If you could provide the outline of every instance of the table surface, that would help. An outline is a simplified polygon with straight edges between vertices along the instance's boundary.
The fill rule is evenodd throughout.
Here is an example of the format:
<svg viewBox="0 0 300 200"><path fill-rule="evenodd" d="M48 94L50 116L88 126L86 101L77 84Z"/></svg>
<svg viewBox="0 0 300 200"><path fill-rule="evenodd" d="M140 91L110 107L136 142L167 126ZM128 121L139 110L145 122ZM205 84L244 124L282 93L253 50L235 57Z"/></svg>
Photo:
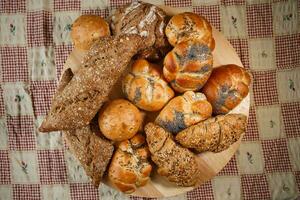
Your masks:
<svg viewBox="0 0 300 200"><path fill-rule="evenodd" d="M95 14L107 17L113 9L131 1L125 0L14 0L0 0L0 7L0 124L0 199L126 199L124 195L102 184L97 190L90 183L78 161L72 156L61 137L60 131L49 134L38 133L37 128L48 111L63 65L72 48L70 36L71 24L80 14ZM238 151L228 164L216 177L190 192L169 199L294 199L299 196L300 182L300 1L294 0L287 1L269 0L215 0L211 1L197 0L152 0L154 4L188 8L191 11L205 16L212 24L226 36L238 53L244 66L252 73L251 102L249 122L245 136Z"/></svg>

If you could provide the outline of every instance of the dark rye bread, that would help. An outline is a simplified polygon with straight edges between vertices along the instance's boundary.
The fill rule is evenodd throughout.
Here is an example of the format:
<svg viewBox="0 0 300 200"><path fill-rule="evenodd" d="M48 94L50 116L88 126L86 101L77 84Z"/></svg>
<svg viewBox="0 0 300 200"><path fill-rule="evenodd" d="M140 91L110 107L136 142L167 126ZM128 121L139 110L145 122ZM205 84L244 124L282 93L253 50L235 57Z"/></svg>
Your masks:
<svg viewBox="0 0 300 200"><path fill-rule="evenodd" d="M100 133L94 129L91 124L87 126L79 129L63 131L64 138L68 146L71 151L76 157L80 162L84 169L86 173L91 179L94 186L98 187L111 158L113 154L114 147L109 141L101 137L96 133Z"/></svg>
<svg viewBox="0 0 300 200"><path fill-rule="evenodd" d="M222 151L226 149L231 145L238 140L245 131L247 123L247 116L240 114L228 114L226 115L221 115L211 118L210 118L195 125L191 126L180 132L176 135L176 139L183 147L195 149L199 152L209 151L214 152L218 152Z"/></svg>
<svg viewBox="0 0 300 200"><path fill-rule="evenodd" d="M174 183L180 186L191 186L196 185L199 179L199 169L197 164L195 155L187 149L182 147L175 143L173 139L171 134L159 126L152 123L148 123L145 127L146 138L153 162L159 167L157 171L161 176L165 176L169 181Z"/></svg>
<svg viewBox="0 0 300 200"><path fill-rule="evenodd" d="M85 58L83 64L75 75L60 93L54 96L50 111L39 129L40 131L45 132L60 130L74 129L87 126L97 112L106 100L111 89L127 66L133 56L140 48L142 40L139 36L133 35L125 36L103 38L95 43Z"/></svg>

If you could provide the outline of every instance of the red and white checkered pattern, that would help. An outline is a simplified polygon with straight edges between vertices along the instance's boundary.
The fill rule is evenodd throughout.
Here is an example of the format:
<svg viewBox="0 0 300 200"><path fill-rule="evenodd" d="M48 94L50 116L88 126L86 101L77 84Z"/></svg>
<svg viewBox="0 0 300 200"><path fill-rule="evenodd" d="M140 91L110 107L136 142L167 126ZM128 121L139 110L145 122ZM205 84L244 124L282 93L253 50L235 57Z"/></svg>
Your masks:
<svg viewBox="0 0 300 200"><path fill-rule="evenodd" d="M263 199L271 199L268 184L267 179L265 174L259 174L257 175L242 175L241 179L242 189L244 200L251 200L258 199L256 200Z"/></svg>
<svg viewBox="0 0 300 200"><path fill-rule="evenodd" d="M40 190L40 185L38 184L29 184L31 185L25 184L16 184L14 185L13 186L13 200L39 200L41 199Z"/></svg>
<svg viewBox="0 0 300 200"><path fill-rule="evenodd" d="M38 150L38 158L39 168L40 180L41 184L62 184L67 183L67 174L66 165L64 157L64 154L62 150Z"/></svg>
<svg viewBox="0 0 300 200"><path fill-rule="evenodd" d="M270 71L258 72L254 72L252 73L253 77L253 87L255 106L263 105L279 104L278 96L278 92L276 84L276 71L274 70L268 70Z"/></svg>
<svg viewBox="0 0 300 200"><path fill-rule="evenodd" d="M70 186L71 199L89 200L98 200L99 198L99 196L98 189L93 186L92 184L88 183L71 183Z"/></svg>
<svg viewBox="0 0 300 200"><path fill-rule="evenodd" d="M270 4L253 4L255 5L251 5L247 6L247 23L248 27L247 28L248 34L250 38L271 37L273 33L273 29L272 22L273 22L272 15L272 8Z"/></svg>
<svg viewBox="0 0 300 200"><path fill-rule="evenodd" d="M26 0L20 0L16 1L8 0L1 0L0 3L0 13L22 13L26 12Z"/></svg>
<svg viewBox="0 0 300 200"><path fill-rule="evenodd" d="M82 15L97 15L102 17L103 18L107 18L109 15L109 10L107 9L98 9L96 10L83 10L81 11Z"/></svg>
<svg viewBox="0 0 300 200"><path fill-rule="evenodd" d="M218 176L230 176L228 175L232 176L240 174L239 173L237 165L236 156L234 155L226 165L218 174Z"/></svg>
<svg viewBox="0 0 300 200"><path fill-rule="evenodd" d="M266 172L286 172L291 170L291 165L289 157L288 149L286 139L276 139L274 140L263 140L262 143L263 154L264 156L265 168Z"/></svg>
<svg viewBox="0 0 300 200"><path fill-rule="evenodd" d="M29 77L28 76L28 70L27 55L27 51L26 47L0 47L0 53L2 69L2 81L7 82L28 81Z"/></svg>
<svg viewBox="0 0 300 200"><path fill-rule="evenodd" d="M164 0L165 5L175 7L191 7L192 5L192 0L184 0L180 1L174 0Z"/></svg>
<svg viewBox="0 0 300 200"><path fill-rule="evenodd" d="M234 48L240 58L243 65L246 69L249 69L249 52L248 41L245 39L229 39L229 41Z"/></svg>
<svg viewBox="0 0 300 200"><path fill-rule="evenodd" d="M3 99L3 91L0 86L0 116L6 119L8 134L8 150L0 150L0 184L12 186L13 199L41 199L41 184L67 184L70 188L71 199L99 199L99 192L89 183L68 183L66 163L64 156L65 148L58 150L38 150L37 157L40 183L32 185L11 185L11 171L9 156L12 151L19 151L36 150L36 138L34 130L35 117L45 115L48 110L56 85L56 81L31 81L29 77L30 66L28 66L27 49L38 47L53 47L55 64L57 69L57 80L60 76L63 65L72 49L71 45L54 45L53 40L53 28L56 22L52 19L55 12L68 13L63 11L79 12L83 14L94 14L106 17L112 9L130 2L132 0L109 0L107 9L100 10L96 8L89 10L82 10L81 5L82 0L51 0L53 6L46 10L42 8L28 9L26 0L0 0L0 15L8 15L21 14L26 17L26 46L11 43L15 45L0 45L0 85L4 82L28 82L30 86L30 93L34 116L20 116L12 117L7 114ZM253 76L253 97L254 101L251 106L247 130L243 140L250 141L256 141L262 144L262 155L264 162L264 169L262 174L250 174L241 176L242 199L271 199L270 190L266 176L270 173L283 172L293 172L300 192L300 172L292 169L287 146L286 138L292 139L300 136L300 103L294 99L289 102L280 102L278 98L278 90L276 80L277 70L256 71L251 67ZM223 0L211 2L207 2L203 5L192 6L192 0L181 1L177 0L163 0L165 4L176 7L188 7L195 12L204 16L219 30L221 26L221 10L230 5L232 10L237 5L241 5L245 8L247 35L241 39L230 39L231 43L236 50L244 66L249 70L249 39L256 38L262 38L273 39L275 45L274 62L281 73L290 68L300 67L300 33L277 35L273 31L273 26L272 11L273 2L262 3L258 1L254 3L246 0ZM281 115L284 139L260 140L257 124L256 106L277 105L281 107ZM187 199L214 199L213 188L210 180L187 194ZM236 176L240 174L237 167L237 159L235 155L218 175L227 176ZM298 7L298 14L300 17L300 1ZM147 199L143 198L132 197L132 199ZM284 3L288 1L279 0Z"/></svg>
<svg viewBox="0 0 300 200"><path fill-rule="evenodd" d="M190 200L194 200L196 198L200 198L206 200L213 200L214 198L212 187L212 185L211 181L208 181L193 190L189 192L187 192L187 199Z"/></svg>
<svg viewBox="0 0 300 200"><path fill-rule="evenodd" d="M81 6L80 0L62 0L64 1L58 0L53 0L54 2L54 11L65 11L76 10L80 10Z"/></svg>
<svg viewBox="0 0 300 200"><path fill-rule="evenodd" d="M33 81L30 87L32 95L32 101L33 105L34 113L36 116L46 115L50 108L50 105L52 101L53 96L56 90L56 82L54 81Z"/></svg>
<svg viewBox="0 0 300 200"><path fill-rule="evenodd" d="M9 160L8 151L6 150L0 150L0 184L10 184L11 182L10 168L10 164Z"/></svg>
<svg viewBox="0 0 300 200"><path fill-rule="evenodd" d="M33 116L18 116L10 117L12 116L7 116L7 124L9 143L9 149L12 150L32 150L36 149L36 140L34 130L34 121Z"/></svg>
<svg viewBox="0 0 300 200"><path fill-rule="evenodd" d="M289 35L283 36L275 36L275 40L276 58L276 62L277 68L281 69L285 69L299 67L300 65L300 47L299 49L300 43L300 33L298 34Z"/></svg>
<svg viewBox="0 0 300 200"><path fill-rule="evenodd" d="M68 56L72 50L72 45L58 45L54 47L54 52L55 60L57 80L59 80L60 75L61 77L61 72L63 68L63 66Z"/></svg>
<svg viewBox="0 0 300 200"><path fill-rule="evenodd" d="M282 103L281 105L281 109L285 132L288 138L291 137L300 137L300 117L295 117L300 113L300 103L298 102L294 102L296 103ZM294 117L292 116L296 116Z"/></svg>
<svg viewBox="0 0 300 200"><path fill-rule="evenodd" d="M257 122L256 115L255 107L251 106L249 111L248 122L246 132L242 139L244 141L250 141L259 140L259 135Z"/></svg>
<svg viewBox="0 0 300 200"><path fill-rule="evenodd" d="M28 45L29 47L38 46L48 46L52 45L53 41L52 33L53 31L53 23L52 14L51 12L42 10L43 11L28 12L27 15L27 37Z"/></svg>
<svg viewBox="0 0 300 200"><path fill-rule="evenodd" d="M219 5L208 5L204 6L196 6L193 8L193 12L205 17L217 30L221 31L220 18L220 9Z"/></svg>

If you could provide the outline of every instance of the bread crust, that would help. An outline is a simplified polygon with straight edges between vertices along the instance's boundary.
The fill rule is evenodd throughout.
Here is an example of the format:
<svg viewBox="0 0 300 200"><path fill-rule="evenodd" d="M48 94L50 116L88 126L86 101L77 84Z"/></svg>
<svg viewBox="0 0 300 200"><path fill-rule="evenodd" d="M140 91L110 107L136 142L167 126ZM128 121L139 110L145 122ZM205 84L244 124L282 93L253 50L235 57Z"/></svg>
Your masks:
<svg viewBox="0 0 300 200"><path fill-rule="evenodd" d="M233 64L229 65L224 65L213 69L212 73L209 79L202 89L202 91L206 96L208 100L212 105L214 114L225 114L237 106L247 95L249 91L249 87L251 82L250 74L243 68Z"/></svg>

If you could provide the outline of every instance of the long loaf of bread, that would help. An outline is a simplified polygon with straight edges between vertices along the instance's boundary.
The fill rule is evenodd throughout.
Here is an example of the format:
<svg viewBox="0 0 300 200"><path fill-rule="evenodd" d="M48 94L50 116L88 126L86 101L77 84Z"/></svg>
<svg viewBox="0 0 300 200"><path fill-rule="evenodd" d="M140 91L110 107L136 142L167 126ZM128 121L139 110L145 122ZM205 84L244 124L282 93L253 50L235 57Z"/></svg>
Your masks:
<svg viewBox="0 0 300 200"><path fill-rule="evenodd" d="M117 38L109 37L97 41L89 52L83 64L71 80L59 94L55 95L48 115L39 129L40 131L45 132L60 130L74 129L86 126L90 122L107 98L111 89L118 79L130 61L132 56L136 53L139 48L142 39L139 36L131 35L129 36L121 36Z"/></svg>
<svg viewBox="0 0 300 200"><path fill-rule="evenodd" d="M245 132L247 120L247 116L240 114L229 114L227 115L220 115L216 117L206 120L190 127L180 132L176 136L176 140L183 146L187 148L191 148L196 150L199 152L209 151L214 152L219 152L224 150L228 148L228 147L239 139L241 135Z"/></svg>

